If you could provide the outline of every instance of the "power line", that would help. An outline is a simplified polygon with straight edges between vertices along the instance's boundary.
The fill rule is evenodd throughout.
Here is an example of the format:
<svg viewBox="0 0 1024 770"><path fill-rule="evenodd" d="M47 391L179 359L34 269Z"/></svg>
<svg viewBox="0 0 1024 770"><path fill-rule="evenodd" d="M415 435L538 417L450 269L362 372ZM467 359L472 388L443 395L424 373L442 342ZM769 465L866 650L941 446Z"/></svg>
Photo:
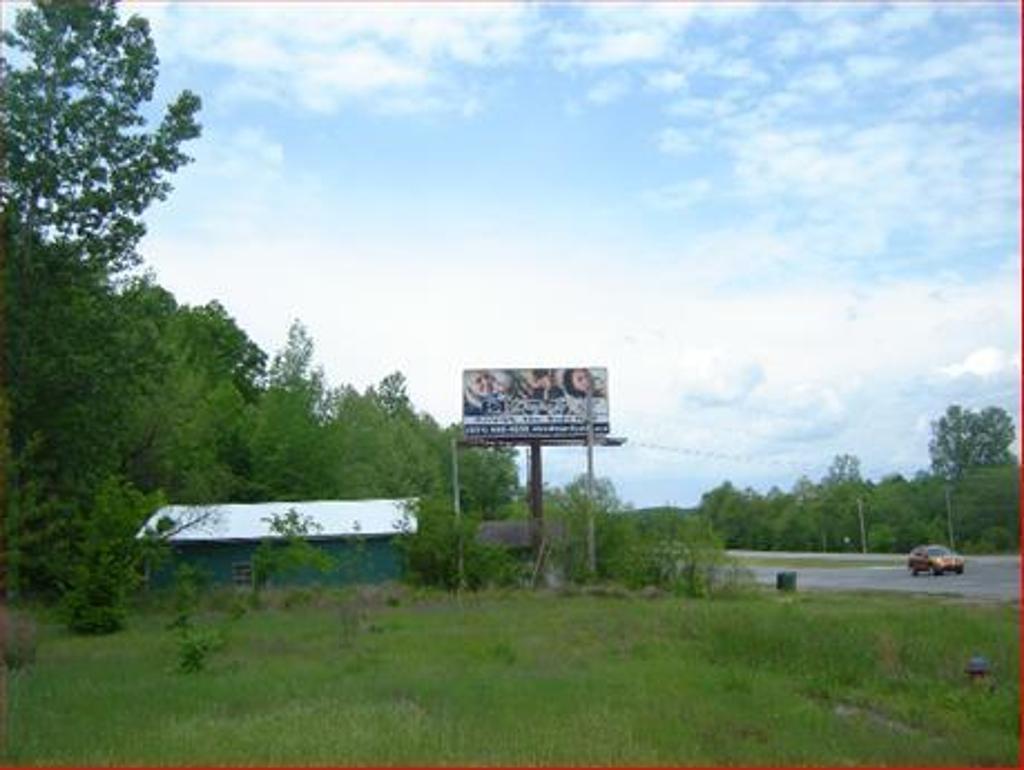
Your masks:
<svg viewBox="0 0 1024 770"><path fill-rule="evenodd" d="M780 468L804 472L806 468L805 464L775 458L760 454L745 454L731 453L708 449L669 445L647 442L630 441L623 446L627 448L635 448L646 449L712 460L735 462L759 465L770 465Z"/></svg>

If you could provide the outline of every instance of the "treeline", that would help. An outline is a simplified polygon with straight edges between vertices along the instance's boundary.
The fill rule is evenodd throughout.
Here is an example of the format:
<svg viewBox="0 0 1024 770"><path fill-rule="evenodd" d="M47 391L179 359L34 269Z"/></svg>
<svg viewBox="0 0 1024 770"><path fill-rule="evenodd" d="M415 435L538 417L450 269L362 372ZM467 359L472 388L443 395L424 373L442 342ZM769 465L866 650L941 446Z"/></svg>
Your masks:
<svg viewBox="0 0 1024 770"><path fill-rule="evenodd" d="M458 427L441 428L431 417L414 409L399 371L361 392L350 386L331 387L313 360L314 343L298 321L290 328L287 345L270 360L216 301L199 307L178 304L171 294L148 278L117 282L54 280L53 276L33 286L27 302L11 305L13 356L11 444L15 461L8 516L8 544L18 588L53 593L69 586L101 498L116 484L123 498L134 492L159 494L152 504L417 497L448 494L451 487L451 443ZM460 475L467 509L493 512L512 501L518 484L514 452L465 450Z"/></svg>
<svg viewBox="0 0 1024 770"><path fill-rule="evenodd" d="M954 481L924 470L909 479L896 474L875 482L860 479L856 458L838 456L829 475L816 483L802 477L788 493L775 488L764 494L726 482L703 495L698 511L708 517L728 548L763 550L835 551L905 552L922 543L950 543L966 552L1005 552L1017 550L1019 539L1019 466L1011 463L970 468Z"/></svg>

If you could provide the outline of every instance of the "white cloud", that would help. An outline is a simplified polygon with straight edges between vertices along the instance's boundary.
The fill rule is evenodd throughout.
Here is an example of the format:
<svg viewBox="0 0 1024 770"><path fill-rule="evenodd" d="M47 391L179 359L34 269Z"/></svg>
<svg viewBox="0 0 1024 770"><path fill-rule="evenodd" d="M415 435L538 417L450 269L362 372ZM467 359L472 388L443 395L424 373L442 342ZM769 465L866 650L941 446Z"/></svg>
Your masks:
<svg viewBox="0 0 1024 770"><path fill-rule="evenodd" d="M989 378L1014 369L1019 371L1020 367L1019 353L1016 358L998 348L990 347L985 347L972 352L961 362L941 367L940 371L945 375L952 378L971 376L983 378Z"/></svg>
<svg viewBox="0 0 1024 770"><path fill-rule="evenodd" d="M900 34L907 32L915 32L927 27L932 21L934 13L932 6L927 3L893 3L888 6L877 22L875 29L883 35Z"/></svg>
<svg viewBox="0 0 1024 770"><path fill-rule="evenodd" d="M792 59L807 52L813 46L814 40L813 36L808 30L791 28L782 32L774 38L770 45L770 50L778 57L785 59Z"/></svg>
<svg viewBox="0 0 1024 770"><path fill-rule="evenodd" d="M671 52L683 31L689 26L699 8L690 4L609 4L590 4L573 9L572 20L551 31L547 37L547 44L559 66L567 69L618 66L659 61Z"/></svg>
<svg viewBox="0 0 1024 770"><path fill-rule="evenodd" d="M602 79L592 86L586 93L586 100L592 104L601 105L607 105L619 100L629 92L630 86L630 79L622 73Z"/></svg>
<svg viewBox="0 0 1024 770"><path fill-rule="evenodd" d="M825 64L797 74L789 83L789 88L801 92L809 92L815 94L828 94L840 91L843 86L843 81L832 64Z"/></svg>
<svg viewBox="0 0 1024 770"><path fill-rule="evenodd" d="M745 400L764 379L764 374L760 363L748 357L732 355L721 349L690 348L680 352L676 365L680 373L679 388L683 399L705 406L735 405Z"/></svg>
<svg viewBox="0 0 1024 770"><path fill-rule="evenodd" d="M431 110L463 111L466 71L489 68L517 59L532 31L537 13L530 6L496 2L476 7L446 4L357 4L293 3L285 5L257 4L227 4L216 7L185 4L147 4L131 7L150 18L161 57L169 64L193 62L222 67L229 76L226 92L235 97L262 98L281 103L296 103L308 109L331 113L350 100L412 105Z"/></svg>
<svg viewBox="0 0 1024 770"><path fill-rule="evenodd" d="M915 83L954 80L964 84L967 89L988 89L1016 94L1020 92L1021 80L1020 62L1021 58L1019 36L1000 34L991 34L934 55L909 68L906 78L908 82Z"/></svg>
<svg viewBox="0 0 1024 770"><path fill-rule="evenodd" d="M862 25L846 20L840 20L829 25L819 39L819 47L826 50L847 49L862 41L865 35L865 31Z"/></svg>
<svg viewBox="0 0 1024 770"><path fill-rule="evenodd" d="M650 74L647 79L647 84L649 88L655 91L670 93L681 90L685 86L687 79L686 75L683 71L666 70L663 70Z"/></svg>
<svg viewBox="0 0 1024 770"><path fill-rule="evenodd" d="M898 57L867 54L859 54L848 57L845 61L845 69L852 76L859 79L872 79L886 76L897 71L903 66L901 61Z"/></svg>
<svg viewBox="0 0 1024 770"><path fill-rule="evenodd" d="M686 155L694 152L700 146L691 133L672 127L668 127L659 132L656 138L656 145L661 152L671 155Z"/></svg>
<svg viewBox="0 0 1024 770"><path fill-rule="evenodd" d="M643 195L644 200L651 206L658 209L673 211L684 211L705 199L711 191L711 184L706 178L668 185L647 191Z"/></svg>

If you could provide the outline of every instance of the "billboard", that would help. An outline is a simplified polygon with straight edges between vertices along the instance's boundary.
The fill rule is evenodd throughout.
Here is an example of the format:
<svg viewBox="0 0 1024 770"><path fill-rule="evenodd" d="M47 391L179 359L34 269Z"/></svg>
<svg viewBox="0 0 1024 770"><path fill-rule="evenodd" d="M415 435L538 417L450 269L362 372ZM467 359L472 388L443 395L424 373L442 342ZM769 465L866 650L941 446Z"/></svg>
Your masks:
<svg viewBox="0 0 1024 770"><path fill-rule="evenodd" d="M557 369L472 369L463 371L463 430L466 437L496 438L539 437L567 438L586 437L591 419L595 435L607 434L609 430L607 372L606 368L584 367Z"/></svg>

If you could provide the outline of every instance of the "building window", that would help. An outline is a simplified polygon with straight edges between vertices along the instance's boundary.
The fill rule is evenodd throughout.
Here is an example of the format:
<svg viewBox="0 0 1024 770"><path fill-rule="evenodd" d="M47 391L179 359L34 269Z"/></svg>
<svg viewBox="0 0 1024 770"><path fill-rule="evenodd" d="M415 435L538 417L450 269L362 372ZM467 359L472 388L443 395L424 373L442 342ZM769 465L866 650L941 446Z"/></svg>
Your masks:
<svg viewBox="0 0 1024 770"><path fill-rule="evenodd" d="M232 583L237 586L248 587L252 587L252 567L251 562L236 562L232 564Z"/></svg>

